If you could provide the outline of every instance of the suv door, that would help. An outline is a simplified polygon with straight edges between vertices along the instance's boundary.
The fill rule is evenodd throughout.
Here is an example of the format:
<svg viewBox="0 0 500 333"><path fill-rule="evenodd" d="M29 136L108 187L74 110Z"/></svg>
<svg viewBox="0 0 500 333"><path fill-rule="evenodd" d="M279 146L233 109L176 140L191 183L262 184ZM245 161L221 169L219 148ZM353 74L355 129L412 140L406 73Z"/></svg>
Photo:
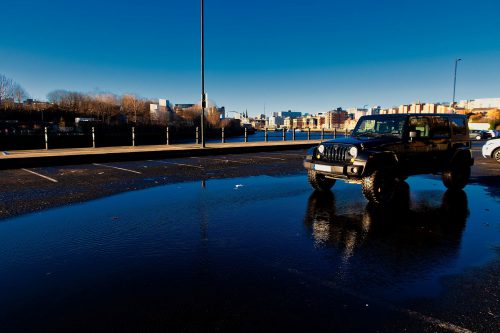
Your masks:
<svg viewBox="0 0 500 333"><path fill-rule="evenodd" d="M470 147L470 142L467 121L466 117L456 115L450 117L452 133L451 141L452 149L456 149L457 148L467 146L465 147Z"/></svg>
<svg viewBox="0 0 500 333"><path fill-rule="evenodd" d="M441 169L444 163L447 159L450 146L451 132L451 127L449 119L447 117L433 116L432 119L430 133L430 141L432 150L432 154L433 166L436 171Z"/></svg>
<svg viewBox="0 0 500 333"><path fill-rule="evenodd" d="M411 116L408 121L408 132L416 132L417 136L409 141L406 145L407 158L409 171L414 174L425 173L432 169L433 163L433 152L432 141L430 137L430 130L432 121L431 117L425 116Z"/></svg>

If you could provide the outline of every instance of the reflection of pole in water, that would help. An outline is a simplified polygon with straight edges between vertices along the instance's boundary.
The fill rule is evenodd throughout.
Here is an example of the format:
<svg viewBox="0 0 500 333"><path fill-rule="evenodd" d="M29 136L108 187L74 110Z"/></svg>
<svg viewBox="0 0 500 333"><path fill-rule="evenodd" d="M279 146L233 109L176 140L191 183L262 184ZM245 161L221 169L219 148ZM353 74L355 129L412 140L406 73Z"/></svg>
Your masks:
<svg viewBox="0 0 500 333"><path fill-rule="evenodd" d="M209 208L207 207L206 198L207 194L206 189L206 180L202 178L201 182L201 186L202 190L199 191L199 198L197 201L197 209L199 213L200 238L204 241L209 239L208 238L209 213Z"/></svg>

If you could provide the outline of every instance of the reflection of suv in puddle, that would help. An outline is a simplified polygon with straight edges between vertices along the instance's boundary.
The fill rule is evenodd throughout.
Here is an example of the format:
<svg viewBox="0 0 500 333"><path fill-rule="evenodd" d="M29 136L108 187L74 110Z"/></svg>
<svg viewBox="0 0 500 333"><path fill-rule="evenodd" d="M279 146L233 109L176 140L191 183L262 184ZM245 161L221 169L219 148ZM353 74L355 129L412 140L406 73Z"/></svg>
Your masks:
<svg viewBox="0 0 500 333"><path fill-rule="evenodd" d="M422 197L412 201L410 197L409 185L405 182L399 182L397 188L397 202L392 209L382 209L369 203L362 210L356 203L351 206L344 200L336 200L335 195L329 191L314 191L309 198L304 223L317 247L337 249L333 254L334 261L338 263L336 268L340 273L347 262L354 266L350 267L350 275L344 279L358 288L363 288L381 278L392 284L397 279L404 281L421 278L423 273L435 270L436 267L446 266L448 262L455 260L459 251L469 212L467 195L463 190L456 191L448 190L443 193L440 200L437 196L432 199ZM374 272L379 272L380 276L374 276ZM340 256L341 260L337 261L335 256ZM377 288L384 293L384 288ZM339 279L334 283L342 283Z"/></svg>
<svg viewBox="0 0 500 333"><path fill-rule="evenodd" d="M309 182L314 189L327 192L339 178L349 183L361 183L364 196L371 202L378 204L388 203L392 200L398 180L403 180L412 175L423 174L441 174L445 186L450 189L463 189L468 181L473 160L470 148L469 133L466 116L454 114L431 114L427 115L396 114L392 115L377 115L361 117L350 137L336 139L323 142L318 146L310 149L304 161L304 166L308 171Z"/></svg>

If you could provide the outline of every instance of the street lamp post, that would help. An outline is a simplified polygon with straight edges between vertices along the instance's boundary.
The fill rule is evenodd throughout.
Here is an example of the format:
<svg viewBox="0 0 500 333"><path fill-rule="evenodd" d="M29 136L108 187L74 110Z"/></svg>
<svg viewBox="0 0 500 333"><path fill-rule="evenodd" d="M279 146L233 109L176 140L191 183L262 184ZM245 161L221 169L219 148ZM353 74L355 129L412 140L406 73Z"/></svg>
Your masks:
<svg viewBox="0 0 500 333"><path fill-rule="evenodd" d="M455 98L456 86L456 82L457 70L458 62L462 60L463 59L459 58L455 60L454 75L453 95L452 104L454 108L455 105Z"/></svg>
<svg viewBox="0 0 500 333"><path fill-rule="evenodd" d="M202 90L201 105L202 109L201 114L201 148L205 148L204 125L204 115L207 104L206 94L205 93L205 89L204 60L204 0L201 0L201 80Z"/></svg>

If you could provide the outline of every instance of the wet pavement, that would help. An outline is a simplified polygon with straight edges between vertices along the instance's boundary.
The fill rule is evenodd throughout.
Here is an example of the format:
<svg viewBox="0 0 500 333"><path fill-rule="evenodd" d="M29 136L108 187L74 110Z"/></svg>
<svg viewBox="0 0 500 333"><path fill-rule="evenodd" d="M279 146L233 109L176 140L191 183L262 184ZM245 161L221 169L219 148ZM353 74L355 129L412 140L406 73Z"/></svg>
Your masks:
<svg viewBox="0 0 500 333"><path fill-rule="evenodd" d="M300 166L301 153L216 157L214 159L183 159L30 170L57 181L55 182L22 170L10 170L4 187L16 190L2 192L10 202L37 194L33 189L42 183L39 198L51 202L45 195L71 198L72 193L83 193L84 188L104 192L93 196L101 198L12 217L17 214L4 215L0 222L0 332L198 332L199 331L497 332L500 328L500 222L497 204L500 202L497 164L476 159L473 183L462 192L447 192L437 176L412 176L399 187L398 202L383 211L368 205L358 186L337 182L332 193L313 193ZM86 175L92 175L94 186L86 185ZM81 187L82 192L69 188L70 183ZM192 165L178 172L181 163ZM17 176L25 181L15 186Z"/></svg>

